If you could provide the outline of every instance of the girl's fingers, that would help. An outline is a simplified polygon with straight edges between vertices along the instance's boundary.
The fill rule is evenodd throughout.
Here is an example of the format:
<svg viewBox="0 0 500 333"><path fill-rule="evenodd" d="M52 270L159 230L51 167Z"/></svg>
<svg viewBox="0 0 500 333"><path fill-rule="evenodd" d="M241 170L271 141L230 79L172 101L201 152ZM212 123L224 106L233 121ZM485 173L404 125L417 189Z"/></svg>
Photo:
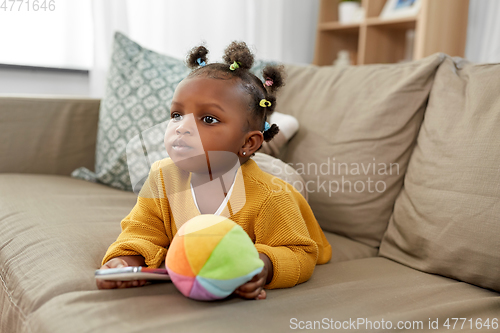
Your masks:
<svg viewBox="0 0 500 333"><path fill-rule="evenodd" d="M98 280L97 285L98 289L114 289L118 288L119 289L132 287L141 286L147 282L145 280L131 281L124 281L102 280ZM113 258L102 266L101 269L107 269L114 268L127 267L128 263L124 260L120 258Z"/></svg>
<svg viewBox="0 0 500 333"><path fill-rule="evenodd" d="M98 289L120 289L134 287L140 287L146 285L148 281L146 280L123 281L104 280L97 280L96 282Z"/></svg>
<svg viewBox="0 0 500 333"><path fill-rule="evenodd" d="M113 289L117 287L116 285L116 281L102 280L98 280L97 285L99 290L100 289Z"/></svg>
<svg viewBox="0 0 500 333"><path fill-rule="evenodd" d="M263 289L262 289L258 296L256 298L257 300L261 300L266 299L267 295L266 291Z"/></svg>
<svg viewBox="0 0 500 333"><path fill-rule="evenodd" d="M248 282L254 282L258 280L259 279L259 275L257 274L253 276L253 278Z"/></svg>
<svg viewBox="0 0 500 333"><path fill-rule="evenodd" d="M249 299L256 299L257 297L260 293L262 289L263 288L259 288L251 292L242 292L238 293L238 295L244 298Z"/></svg>
<svg viewBox="0 0 500 333"><path fill-rule="evenodd" d="M258 282L247 282L238 288L237 290L243 293L247 293L253 291L259 287L257 283Z"/></svg>
<svg viewBox="0 0 500 333"><path fill-rule="evenodd" d="M139 287L144 285L148 282L145 280L133 280L131 281L118 281L117 284L118 285L117 288L121 289L126 288Z"/></svg>
<svg viewBox="0 0 500 333"><path fill-rule="evenodd" d="M254 282L248 282L239 287L237 290L244 293L249 293L254 291L260 287L260 288L264 286L265 282L265 278L263 277L260 278L260 279Z"/></svg>
<svg viewBox="0 0 500 333"><path fill-rule="evenodd" d="M107 269L114 268L127 267L128 265L126 261L122 259L118 258L113 258L102 266L101 269Z"/></svg>

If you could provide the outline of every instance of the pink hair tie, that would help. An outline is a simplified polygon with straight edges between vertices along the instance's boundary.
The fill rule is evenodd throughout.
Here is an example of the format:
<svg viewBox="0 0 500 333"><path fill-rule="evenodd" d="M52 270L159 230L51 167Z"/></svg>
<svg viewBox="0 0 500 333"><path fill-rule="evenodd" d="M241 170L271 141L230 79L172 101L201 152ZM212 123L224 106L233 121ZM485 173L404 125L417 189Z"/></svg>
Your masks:
<svg viewBox="0 0 500 333"><path fill-rule="evenodd" d="M269 78L266 78L265 85L269 87L273 85L273 80Z"/></svg>

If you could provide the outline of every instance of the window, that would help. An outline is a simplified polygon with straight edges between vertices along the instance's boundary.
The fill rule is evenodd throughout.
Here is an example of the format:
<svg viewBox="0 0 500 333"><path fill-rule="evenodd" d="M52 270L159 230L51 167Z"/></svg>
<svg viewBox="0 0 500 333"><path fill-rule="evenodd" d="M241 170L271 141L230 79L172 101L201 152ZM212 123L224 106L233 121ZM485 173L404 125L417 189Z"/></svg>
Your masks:
<svg viewBox="0 0 500 333"><path fill-rule="evenodd" d="M93 33L91 0L70 1L66 0L0 0L0 63L5 64L78 69L88 69L92 66L93 52ZM48 8L51 3L52 11Z"/></svg>

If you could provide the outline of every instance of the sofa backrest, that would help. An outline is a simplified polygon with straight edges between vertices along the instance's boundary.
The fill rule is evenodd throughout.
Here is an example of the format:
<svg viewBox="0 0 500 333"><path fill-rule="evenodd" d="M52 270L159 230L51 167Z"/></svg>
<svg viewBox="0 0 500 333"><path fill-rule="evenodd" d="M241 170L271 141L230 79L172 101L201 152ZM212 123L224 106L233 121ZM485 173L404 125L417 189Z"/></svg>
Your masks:
<svg viewBox="0 0 500 333"><path fill-rule="evenodd" d="M69 175L76 167L85 166L92 170L94 169L97 126L100 100L83 98L0 96L0 151L3 155L0 159L0 173L25 173Z"/></svg>

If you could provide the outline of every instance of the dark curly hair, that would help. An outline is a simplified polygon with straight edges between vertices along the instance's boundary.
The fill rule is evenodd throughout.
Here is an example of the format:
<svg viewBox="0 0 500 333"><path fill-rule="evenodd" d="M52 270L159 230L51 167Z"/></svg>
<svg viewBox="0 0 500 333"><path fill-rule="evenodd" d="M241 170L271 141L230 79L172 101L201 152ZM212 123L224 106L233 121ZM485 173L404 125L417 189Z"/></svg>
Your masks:
<svg viewBox="0 0 500 333"><path fill-rule="evenodd" d="M264 131L265 123L276 107L276 93L284 84L285 75L283 65L269 65L265 66L262 73L265 82L249 71L253 64L254 60L254 56L247 46L245 42L239 42L233 41L226 49L223 58L224 63L213 63L207 64L209 50L203 45L194 47L188 54L186 58L187 67L193 69L187 78L202 75L212 78L219 79L229 79L238 78L242 86L248 94L250 98L250 106L249 104L250 117L247 122L249 130L258 130L263 131L264 141L269 141L279 132L279 128L276 124L272 124L268 130ZM270 101L271 105L262 106L260 102L264 99Z"/></svg>

